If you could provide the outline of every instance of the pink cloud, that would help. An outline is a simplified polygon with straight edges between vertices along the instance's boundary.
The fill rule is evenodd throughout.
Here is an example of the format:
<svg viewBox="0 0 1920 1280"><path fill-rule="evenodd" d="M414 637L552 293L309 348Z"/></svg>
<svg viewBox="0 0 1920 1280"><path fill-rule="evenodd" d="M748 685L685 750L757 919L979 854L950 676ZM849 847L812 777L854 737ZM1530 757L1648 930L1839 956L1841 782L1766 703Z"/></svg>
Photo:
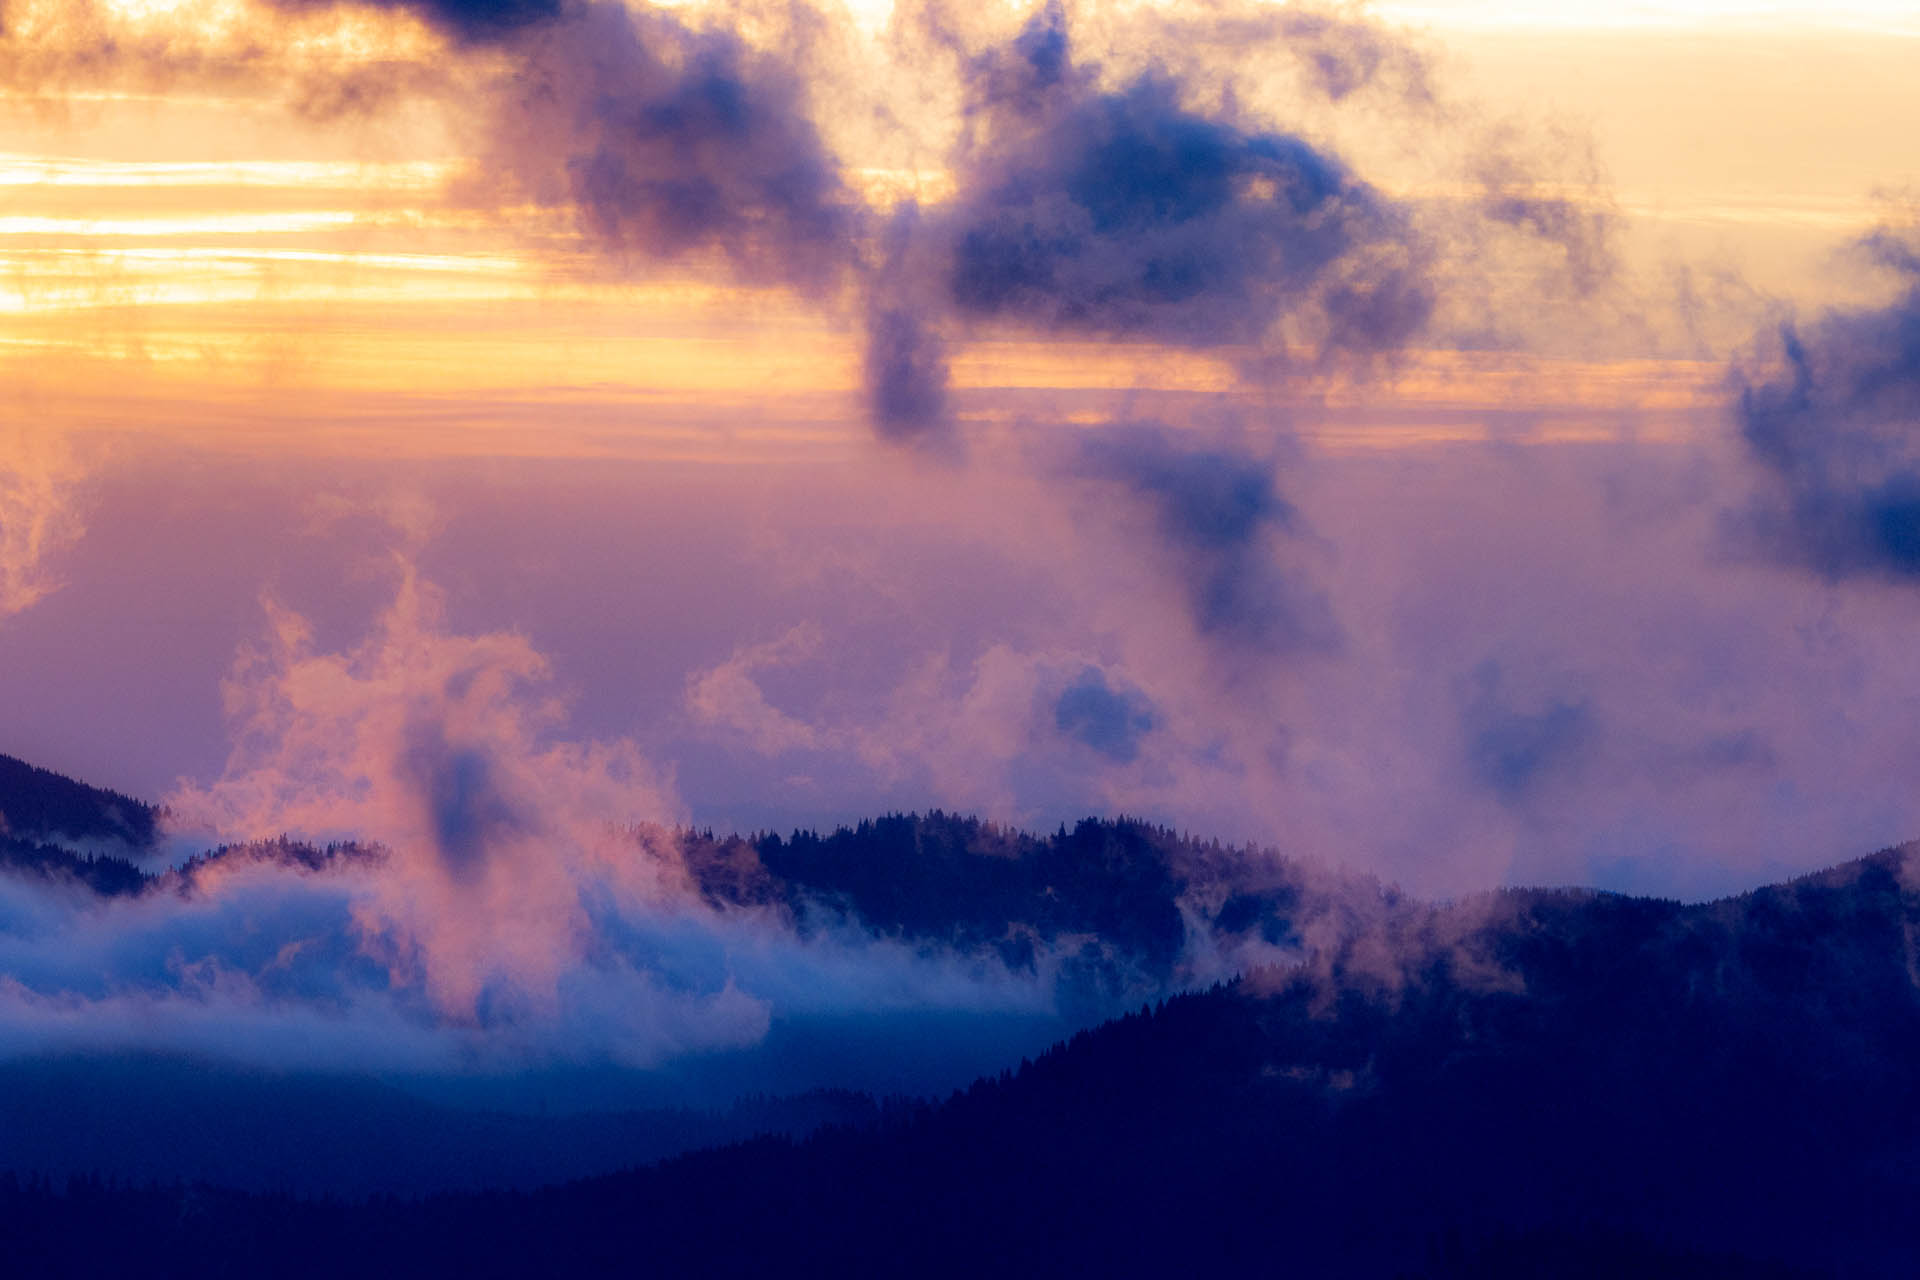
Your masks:
<svg viewBox="0 0 1920 1280"><path fill-rule="evenodd" d="M419 979L445 1014L473 1018L489 985L502 984L519 998L550 1004L560 975L580 958L591 930L580 900L586 883L607 884L632 901L656 901L678 890L685 873L670 856L649 857L621 832L626 825L672 821L681 814L669 780L628 741L578 743L557 739L566 704L552 691L549 664L522 635L456 635L444 627L440 593L402 556L396 596L365 641L345 653L317 653L306 621L269 601L268 642L246 652L224 688L237 743L222 776L205 786L186 784L169 802L184 821L247 840L287 833L310 839L357 837L390 849L390 865L354 908L365 943L401 976Z"/></svg>

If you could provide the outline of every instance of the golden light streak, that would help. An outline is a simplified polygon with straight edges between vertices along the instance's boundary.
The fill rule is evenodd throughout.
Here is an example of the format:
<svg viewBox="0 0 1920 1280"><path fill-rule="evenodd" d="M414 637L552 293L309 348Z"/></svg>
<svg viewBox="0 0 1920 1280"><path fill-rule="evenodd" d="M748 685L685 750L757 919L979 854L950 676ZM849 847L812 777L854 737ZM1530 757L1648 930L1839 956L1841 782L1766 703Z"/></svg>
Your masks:
<svg viewBox="0 0 1920 1280"><path fill-rule="evenodd" d="M1554 3L1539 3L1534 0L1381 0L1371 11L1389 21L1411 25L1490 30L1622 30L1654 33L1737 28L1772 30L1823 28L1900 37L1920 37L1920 14L1908 0L1834 0L1830 3L1814 3L1809 0L1558 0Z"/></svg>
<svg viewBox="0 0 1920 1280"><path fill-rule="evenodd" d="M155 33L190 34L210 41L230 37L248 24L255 11L242 0L96 0L91 6L78 6L58 0L13 0L8 7L8 30L19 39L36 42L56 39L78 27L100 36Z"/></svg>
<svg viewBox="0 0 1920 1280"><path fill-rule="evenodd" d="M161 237L244 234L290 234L348 227L361 220L361 215L345 210L319 210L298 212L243 214L204 214L183 218L139 218L93 219L27 215L0 215L0 236L125 237Z"/></svg>
<svg viewBox="0 0 1920 1280"><path fill-rule="evenodd" d="M405 15L326 6L277 12L269 48L237 22L261 11L237 0L114 0L104 6L110 38L266 59L248 80L96 81L55 90L61 98L198 104L157 129L161 108L97 109L85 157L58 124L13 133L0 166L0 364L7 379L28 381L63 411L119 394L173 407L135 415L150 431L215 431L254 441L271 417L279 449L311 430L341 448L465 451L660 448L687 455L767 442L837 448L866 440L857 321L850 313L686 279L631 281L572 241L565 211L461 207L457 121L376 139L378 161L340 157L348 142L251 100L208 95L256 90L286 68L343 68L434 58L440 37ZM1680 419L1719 398L1717 363L1548 359L1515 353L1412 352L1379 385L1262 389L1227 357L1119 342L1036 342L1028 335L976 331L952 334L954 400L966 420L993 420L1007 401L1057 399L1059 422L1107 420L1134 394L1293 400L1310 411L1293 425L1325 448L1368 449L1486 437L1475 411L1534 408L1553 419L1530 440L1585 440L1618 430L1603 414L1623 407ZM1883 211L1866 197L1719 180L1664 186L1657 171L1604 200L1577 186L1532 186L1526 191L1608 206L1642 229L1705 243L1761 229L1814 246L1869 227ZM950 198L954 176L938 168L849 168L847 183L875 206ZM8 3L8 30L45 29L83 52L89 33L55 19L76 10L51 0ZM1484 194L1468 184L1398 185L1381 183L1391 194L1436 208ZM1565 22L1629 23L1616 6L1582 0L1560 10ZM1430 8L1507 17L1524 32L1528 5L1434 3ZM320 422L320 404L361 418L352 430ZM308 403L289 417L287 392Z"/></svg>
<svg viewBox="0 0 1920 1280"><path fill-rule="evenodd" d="M151 263L157 271L182 262L201 261L237 262L268 261L330 263L409 270L464 272L491 274L523 271L526 265L516 258L496 255L440 255L421 253L367 253L280 249L184 248L66 249L26 250L0 260L20 262L39 256L83 259L89 262Z"/></svg>
<svg viewBox="0 0 1920 1280"><path fill-rule="evenodd" d="M1615 212L1635 219L1817 229L1845 234L1871 228L1885 217L1885 204L1866 190L1853 197L1789 192L1724 192L1708 200L1635 189L1596 190L1571 184L1538 182L1500 185L1495 189L1503 195L1552 200L1590 210ZM1486 196L1487 188L1466 182L1381 182L1376 185L1394 198L1411 202L1471 203Z"/></svg>
<svg viewBox="0 0 1920 1280"><path fill-rule="evenodd" d="M1884 219L1885 205L1866 199L1783 198L1776 196L1757 196L1749 198L1723 198L1711 201L1669 201L1653 197L1623 198L1616 203L1620 213L1653 221L1728 224L1753 227L1799 228L1843 234L1862 233Z"/></svg>
<svg viewBox="0 0 1920 1280"><path fill-rule="evenodd" d="M261 262L208 258L198 272L187 272L174 263L147 272L123 271L103 276L94 272L66 279L41 277L26 285L0 285L0 314L35 315L91 310L249 304L268 294L280 302L332 303L342 300L401 303L422 299L485 302L537 295L532 286L515 289L490 280L453 279L411 280L404 277L377 280L319 277L300 281L268 276ZM331 265L350 268L363 265L342 254ZM441 264L424 269L435 272L464 272L463 267ZM423 269L411 263L395 269L390 263L386 269L401 272ZM328 261L317 254L298 261ZM161 328L147 316L148 327Z"/></svg>
<svg viewBox="0 0 1920 1280"><path fill-rule="evenodd" d="M867 203L880 207L890 207L909 199L924 203L932 203L949 199L955 194L956 185L953 173L940 169L894 169L865 167L847 170L848 183Z"/></svg>
<svg viewBox="0 0 1920 1280"><path fill-rule="evenodd" d="M377 162L278 160L142 162L0 153L0 187L35 186L72 187L249 187L402 190L437 189L459 167L451 161Z"/></svg>

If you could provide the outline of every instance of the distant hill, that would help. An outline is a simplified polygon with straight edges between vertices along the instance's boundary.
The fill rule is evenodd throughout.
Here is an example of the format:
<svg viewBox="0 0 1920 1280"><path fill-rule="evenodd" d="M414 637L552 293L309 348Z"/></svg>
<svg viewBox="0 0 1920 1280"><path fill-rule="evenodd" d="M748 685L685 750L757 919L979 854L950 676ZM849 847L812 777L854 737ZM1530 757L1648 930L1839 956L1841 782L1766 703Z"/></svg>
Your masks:
<svg viewBox="0 0 1920 1280"><path fill-rule="evenodd" d="M0 835L0 872L70 883L101 896L110 897L136 894L143 891L151 881L149 875L126 858L105 854L77 853L63 846Z"/></svg>
<svg viewBox="0 0 1920 1280"><path fill-rule="evenodd" d="M152 846L157 834L160 811L132 798L90 786L8 756L0 755L0 871L71 882L106 897L141 892L148 879L133 859Z"/></svg>
<svg viewBox="0 0 1920 1280"><path fill-rule="evenodd" d="M802 1140L764 1139L542 1191L341 1206L220 1192L0 1183L0 1228L18 1265L40 1274L85 1273L138 1264L144 1274L400 1274L719 1275L1253 1274L1343 1277L1830 1276L1906 1278L1920 1272L1920 961L1920 907L1902 851L1720 902L1693 906L1589 892L1513 891L1442 906L1398 903L1307 960L1143 1008L948 1099Z"/></svg>
<svg viewBox="0 0 1920 1280"><path fill-rule="evenodd" d="M897 1274L1274 1274L1339 1277L1916 1276L1920 1267L1920 851L1894 850L1730 899L1693 905L1582 890L1509 890L1433 905L1372 881L1123 819L1033 836L938 811L783 837L635 831L635 840L674 839L708 900L778 910L802 932L854 925L911 941L995 951L1013 968L1050 964L1089 1010L1135 996L1134 1010L936 1104L829 1095L732 1112L510 1117L438 1108L368 1083L265 1078L188 1063L16 1063L0 1072L0 1128L19 1171L110 1169L127 1182L0 1177L0 1234L22 1274L567 1274ZM376 847L272 841L218 848L160 874L11 836L34 859L11 866L99 893L193 891L204 868L236 857L314 871L383 855ZM317 1190L496 1188L347 1204L301 1198ZM1209 969L1243 975L1185 995L1164 994ZM529 1190L556 1177L657 1160L665 1163Z"/></svg>
<svg viewBox="0 0 1920 1280"><path fill-rule="evenodd" d="M96 788L5 755L0 755L0 834L21 841L55 844L117 844L136 851L149 847L156 837L160 811L151 805L112 791Z"/></svg>
<svg viewBox="0 0 1920 1280"><path fill-rule="evenodd" d="M101 853L79 853L66 847L0 836L0 872L71 885L102 897L132 896L163 888L192 893L205 871L217 865L242 862L266 863L308 871L380 859L385 854L377 847L341 842L318 846L283 837L221 846L195 854L176 867L151 871L124 857Z"/></svg>
<svg viewBox="0 0 1920 1280"><path fill-rule="evenodd" d="M1006 944L1025 925L1046 937L1082 932L1121 939L1155 971L1168 968L1179 951L1183 933L1176 901L1186 864L1200 865L1199 845L1167 829L1125 819L1086 820L1046 838L937 810L926 815L896 814L822 834L810 832L717 840L709 833L688 833L682 841L708 895L720 901L781 901L792 908L828 905L855 915L882 932L979 944Z"/></svg>
<svg viewBox="0 0 1920 1280"><path fill-rule="evenodd" d="M1104 1016L1131 1002L1158 997L1197 976L1206 981L1240 966L1207 953L1217 948L1296 946L1305 922L1361 905L1371 913L1400 901L1398 895L1368 876L1303 866L1269 850L1230 847L1135 819L1088 819L1044 837L938 810L925 814L895 814L822 833L718 835L709 830L635 830L635 842L670 841L685 858L700 893L715 906L778 906L803 934L853 925L879 934L971 952L990 948L1012 969L1030 971L1044 961L1056 965L1061 996L1083 1016ZM283 837L209 849L170 871L149 871L122 857L0 835L0 870L68 879L105 896L135 894L162 887L190 891L206 867L235 859L273 862L310 872L381 857L380 847L348 842L317 846ZM44 808L107 794L25 765L20 793L39 795ZM147 815L149 839L155 810L117 796L110 803Z"/></svg>
<svg viewBox="0 0 1920 1280"><path fill-rule="evenodd" d="M273 863L309 871L381 857L379 848L345 841L319 846L285 838L222 845L196 854L174 868L148 869L139 859L155 845L166 810L119 793L86 784L0 754L0 873L68 883L104 897L136 895L163 886L191 892L199 876L212 865L240 860Z"/></svg>
<svg viewBox="0 0 1920 1280"><path fill-rule="evenodd" d="M1086 819L1044 837L938 810L925 814L894 814L830 832L718 837L711 832L689 831L675 835L703 893L716 904L777 904L789 912L802 930L854 921L881 934L971 950L992 947L1011 968L1033 968L1046 948L1063 964L1065 986L1096 1002L1161 996L1206 959L1198 948L1298 945L1301 925L1333 911L1392 909L1401 896L1367 875L1306 866L1267 849L1228 846L1134 819Z"/></svg>

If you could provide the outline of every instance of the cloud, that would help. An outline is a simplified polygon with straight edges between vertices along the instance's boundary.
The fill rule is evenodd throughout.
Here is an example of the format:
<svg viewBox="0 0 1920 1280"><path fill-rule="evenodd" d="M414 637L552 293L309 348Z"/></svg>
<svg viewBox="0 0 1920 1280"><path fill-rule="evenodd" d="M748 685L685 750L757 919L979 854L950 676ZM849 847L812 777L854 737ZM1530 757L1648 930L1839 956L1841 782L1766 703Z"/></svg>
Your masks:
<svg viewBox="0 0 1920 1280"><path fill-rule="evenodd" d="M944 341L914 310L900 307L872 309L867 318L868 333L864 369L875 431L885 440L907 442L937 437L950 427L947 366Z"/></svg>
<svg viewBox="0 0 1920 1280"><path fill-rule="evenodd" d="M1512 238L1499 246L1501 260L1517 266L1524 246L1547 249L1559 259L1554 270L1533 278L1534 288L1557 277L1577 298L1589 298L1615 277L1618 267L1615 244L1620 226L1590 141L1585 142L1564 131L1549 131L1545 145L1529 154L1527 139L1516 126L1494 129L1478 151L1473 175L1480 192L1472 211L1492 228L1505 227L1521 233L1518 243ZM1542 178L1570 165L1573 173L1552 185Z"/></svg>
<svg viewBox="0 0 1920 1280"><path fill-rule="evenodd" d="M138 896L100 901L67 884L0 877L0 1055L149 1048L283 1067L435 1074L514 1071L555 1062L654 1068L691 1054L753 1050L776 1027L820 1019L903 1019L945 1014L1053 1023L1062 969L1049 954L1016 972L990 947L978 954L875 937L851 922L811 921L803 931L779 906L721 906L703 896L686 867L674 826L684 815L670 782L630 740L574 741L549 663L524 635L450 630L439 592L418 574L413 551L393 557L394 596L362 640L334 652L320 648L306 620L269 600L266 641L243 651L225 688L235 745L220 777L181 785L169 799L174 842L294 838L318 843L349 836L377 850L377 857L212 858ZM753 672L806 658L820 638L803 626L770 644L736 654L732 671L690 684L690 701L770 747L797 724L750 700ZM414 502L384 505L404 541L433 523Z"/></svg>
<svg viewBox="0 0 1920 1280"><path fill-rule="evenodd" d="M1296 100L1322 99L1334 105L1366 97L1400 111L1423 113L1436 105L1430 61L1408 31L1387 25L1356 10L1211 0L1203 5L1128 10L1085 6L1074 17L1094 32L1099 60L1163 64L1216 100L1258 98L1261 88L1288 79L1288 71L1305 83L1289 86Z"/></svg>
<svg viewBox="0 0 1920 1280"><path fill-rule="evenodd" d="M1054 722L1059 731L1118 763L1129 763L1137 757L1141 738L1157 726L1151 703L1136 690L1111 685L1105 672L1090 665L1060 693L1054 704Z"/></svg>
<svg viewBox="0 0 1920 1280"><path fill-rule="evenodd" d="M1298 532L1296 512L1277 490L1274 463L1213 442L1190 445L1176 432L1154 424L1125 424L1086 434L1068 465L1071 474L1121 496L1147 511L1171 572L1183 586L1194 627L1202 635L1232 646L1271 654L1323 652L1338 644L1339 629L1323 595L1286 571L1280 556L1282 540Z"/></svg>
<svg viewBox="0 0 1920 1280"><path fill-rule="evenodd" d="M883 786L904 786L917 803L932 803L1018 823L1080 816L1108 805L1114 793L1102 775L1110 768L1150 769L1160 721L1152 698L1123 670L1069 649L1028 651L998 643L965 660L945 648L921 655L873 706L847 707L831 701L807 720L773 708L758 682L758 673L780 668L816 667L826 634L818 624L803 624L772 643L744 648L720 665L697 672L688 680L686 706L698 733L783 762L793 753L831 775L859 769ZM1062 806L1061 792L1076 797Z"/></svg>
<svg viewBox="0 0 1920 1280"><path fill-rule="evenodd" d="M0 1055L137 1049L201 1055L280 1068L431 1074L512 1070L546 1061L597 1061L646 1066L687 1052L752 1045L767 1031L767 1006L724 982L697 989L616 954L574 964L558 976L551 1005L536 1016L495 992L482 1018L449 1016L417 985L397 981L365 948L361 919L366 902L390 894L389 866L359 865L305 873L269 863L240 863L198 877L191 891L161 891L105 903L51 900L0 884L31 910L31 923L11 918L0 948Z"/></svg>
<svg viewBox="0 0 1920 1280"><path fill-rule="evenodd" d="M863 212L808 113L808 87L799 68L777 54L752 46L731 28L690 24L668 10L602 1L567 6L560 17L515 37L508 72L495 85L484 129L485 170L540 204L571 208L581 231L615 261L642 264L710 252L745 283L791 286L813 294L831 289L850 267Z"/></svg>
<svg viewBox="0 0 1920 1280"><path fill-rule="evenodd" d="M1590 202L1560 198L1531 178L1548 162L1515 144L1485 147L1468 178L1483 191L1464 228L1368 181L1311 126L1315 111L1383 108L1407 129L1439 136L1459 127L1431 90L1427 61L1403 34L1352 13L1221 2L1174 12L1044 3L1014 32L993 30L1005 17L934 2L904 6L883 44L856 39L844 12L814 5L683 7L596 0L272 0L207 17L169 9L121 14L80 1L42 6L5 41L19 82L189 83L283 93L309 115L370 117L425 99L473 160L443 198L511 220L556 269L620 275L685 270L751 287L796 290L837 322L849 301L860 313L864 388L873 425L884 440L952 452L955 416L947 353L982 332L1141 342L1219 353L1255 382L1364 375L1430 329L1443 293L1469 296L1488 227L1557 247L1569 273L1591 289L1610 263ZM929 174L922 198L893 203L866 190L870 176Z"/></svg>
<svg viewBox="0 0 1920 1280"><path fill-rule="evenodd" d="M368 7L395 10L412 14L463 43L486 43L502 40L526 28L556 21L568 7L566 0L357 0ZM274 5L290 10L339 7L341 0L270 0Z"/></svg>
<svg viewBox="0 0 1920 1280"><path fill-rule="evenodd" d="M523 637L510 634L459 636L444 630L438 593L401 559L397 595L367 640L349 653L315 653L305 620L270 604L271 644L247 654L225 688L238 742L222 777L207 786L186 785L168 802L185 823L203 825L229 838L260 839L286 832L317 840L347 837L376 840L393 851L390 864L355 911L364 938L402 981L416 975L444 1014L475 1019L489 991L550 1002L561 974L582 955L590 928L579 899L584 883L606 880L639 901L665 895L682 871L669 861L633 858L617 839L619 824L672 820L678 809L667 783L630 742L570 743L552 737L564 707L548 690L548 665Z"/></svg>
<svg viewBox="0 0 1920 1280"><path fill-rule="evenodd" d="M0 23L0 74L12 92L32 97L38 110L64 109L61 92L78 86L161 92L188 89L283 100L321 116L388 106L401 89L445 90L446 68L432 66L419 31L403 17L317 0L267 4L125 5L89 0L11 0ZM343 49L379 50L377 58L342 56ZM430 6L447 11L483 7L450 4ZM429 6L385 5L386 9L413 10Z"/></svg>
<svg viewBox="0 0 1920 1280"><path fill-rule="evenodd" d="M1884 305L1830 311L1809 327L1790 321L1780 327L1776 363L1736 370L1736 415L1744 440L1770 482L1741 522L1766 551L1832 579L1871 576L1910 581L1920 577L1920 248L1914 230L1888 228L1869 238L1861 248L1894 284L1895 297Z"/></svg>
<svg viewBox="0 0 1920 1280"><path fill-rule="evenodd" d="M14 87L51 90L77 84L212 89L283 99L311 118L378 118L407 102L429 101L471 148L472 168L448 195L468 209L512 207L524 226L528 204L558 212L605 261L633 272L691 259L724 267L738 283L830 294L843 282L865 233L865 204L848 188L812 114L811 82L789 54L828 19L805 5L750 21L738 13L706 13L606 0L269 0L254 4L126 11L81 0L49 0L12 16L0 38L0 67Z"/></svg>
<svg viewBox="0 0 1920 1280"><path fill-rule="evenodd" d="M867 1017L883 1035L883 1020L945 1012L1020 1019L1053 1016L1058 966L1043 953L1036 971L1012 972L991 951L977 956L873 936L852 923L818 920L804 936L774 910L718 910L690 892L639 906L602 882L581 882L582 944L541 1001L497 982L482 992L473 1014L448 1010L417 975L391 969L384 946L370 949L364 921L370 905L390 904L409 871L390 858L305 869L267 860L229 860L202 868L191 884L167 884L138 897L101 900L39 882L0 877L0 1057L66 1052L161 1051L285 1069L437 1076L510 1073L556 1065L607 1065L651 1071L691 1055L752 1050L780 1023ZM651 855L646 840L629 834L622 855L639 861ZM784 1077L777 1061L767 1067L777 1088Z"/></svg>
<svg viewBox="0 0 1920 1280"><path fill-rule="evenodd" d="M1475 778L1507 803L1520 803L1545 782L1571 773L1596 736L1595 715L1586 700L1551 697L1523 709L1510 701L1501 667L1490 660L1476 670L1472 683L1474 692L1462 715L1468 763Z"/></svg>
<svg viewBox="0 0 1920 1280"><path fill-rule="evenodd" d="M83 470L70 445L54 434L13 426L0 430L0 622L33 606L59 586L59 580L48 561L74 543L83 533L83 524L74 502L73 489Z"/></svg>
<svg viewBox="0 0 1920 1280"><path fill-rule="evenodd" d="M739 648L726 662L689 677L685 702L696 723L742 734L751 748L765 755L777 755L793 750L820 746L822 734L815 728L770 705L755 679L756 672L804 660L818 652L824 635L818 625L802 623L772 642Z"/></svg>
<svg viewBox="0 0 1920 1280"><path fill-rule="evenodd" d="M1543 338L1542 307L1556 307L1554 329L1590 336L1595 324L1635 325L1636 303L1614 293L1618 220L1593 148L1576 130L1487 123L1480 107L1441 96L1417 37L1354 12L1226 1L1183 7L1037 4L1009 31L1005 13L928 1L895 16L893 56L931 78L952 77L954 130L940 160L952 193L915 204L906 243L888 250L887 288L867 293L871 350L912 349L913 361L869 358L867 389L885 439L952 447L954 412L890 415L901 385L942 386L942 354L976 338L1128 342L1209 354L1248 387L1302 394L1391 375L1412 346L1532 346ZM1418 149L1425 173L1409 182L1409 152Z"/></svg>
<svg viewBox="0 0 1920 1280"><path fill-rule="evenodd" d="M1039 588L988 621L997 568L976 570L977 591L950 599L902 556L891 654L824 693L752 646L700 656L697 681L665 677L664 708L755 753L866 753L907 799L944 750L946 797L1029 809L1138 796L1199 825L1363 845L1397 870L1438 848L1495 851L1461 878L1505 874L1519 821L1551 808L1561 825L1523 834L1579 874L1582 830L1614 848L1647 847L1637 815L1689 847L1734 849L1759 819L1722 838L1688 817L1679 782L1633 775L1616 806L1549 783L1575 766L1612 785L1630 772L1623 759L1684 760L1714 801L1736 793L1723 774L1817 774L1839 789L1838 760L1873 767L1824 717L1868 719L1874 701L1901 696L1886 653L1859 655L1871 699L1800 651L1795 633L1737 595L1715 616L1684 538L1657 522L1696 505L1615 517L1583 504L1634 486L1602 449L1578 477L1534 480L1482 473L1478 451L1365 464L1395 478L1390 489L1286 453L1283 423L1202 435L1180 427L1077 431L1122 411L1064 395L1035 414L1058 447L1030 453L1028 482L980 510L955 563L994 537ZM957 143L927 161L969 176L950 199L929 198L889 227L834 182L833 113L809 62L771 52L759 17L619 12L582 4L522 23L424 12L440 31L467 21L478 34L433 50L483 89L457 116L513 162L505 169L623 265L719 266L750 281L831 292L841 274L859 276L873 413L895 438L941 439L960 421L1016 418L1036 402L963 389L945 359L975 338L1133 340L1242 358L1278 333L1307 333L1349 270L1455 251L1419 201L1387 196L1357 152L1245 75L1201 68L1258 18L1282 45L1258 47L1276 75L1309 74L1326 102L1405 107L1411 147L1451 125L1420 104L1391 33L1280 9L1153 15L1179 38L1138 40L1107 14L1048 11L996 42L956 41ZM1801 369L1750 370L1748 432L1771 488L1756 526L1792 557L1831 576L1904 575L1901 419L1847 389L1899 371L1903 303L1795 328ZM536 793L546 776L453 716L396 730L379 786L407 800L421 868L472 893L506 851L554 836ZM1458 203L1503 233L1573 244L1565 267L1584 281L1607 267L1590 227L1551 205L1523 148L1472 172ZM1511 648L1534 636L1593 686L1501 691L1485 708L1460 691L1490 653L1511 673ZM937 512L964 483L950 470L914 490L903 472L861 474L867 494ZM1090 665L1118 698L1138 689L1156 725L1137 735L1115 700L1070 693ZM1234 702L1206 684L1194 636L1245 673ZM1250 245L1254 289L1201 252L1216 244ZM1849 832L1895 828L1908 810L1884 794ZM788 597L739 625L758 641L796 616ZM1778 615L1827 636L1810 594L1792 594ZM546 942L563 973L593 941L589 929ZM1631 595L1609 561L1620 545L1648 554ZM711 197L731 212L712 227L678 218ZM1162 787L1141 782L1178 746L1182 773ZM264 662L269 675L320 670L306 654ZM552 748L560 730L543 721L514 732ZM1889 276L1910 292L1914 273L1888 247ZM1797 689L1769 688L1765 671L1803 670ZM1032 230L1033 254L990 251ZM1412 297L1453 293L1416 272ZM1763 832L1772 851L1816 836ZM976 459L1000 443L971 425ZM1764 753L1716 750L1740 740L1766 743ZM1627 657L1601 662L1599 634ZM1363 324L1346 350L1373 350Z"/></svg>
<svg viewBox="0 0 1920 1280"><path fill-rule="evenodd" d="M1331 156L1288 134L1250 130L1185 109L1176 82L1147 74L1116 91L1097 91L1066 62L1065 37L1055 10L1022 38L1032 78L988 126L989 136L960 165L960 200L945 212L953 247L948 287L952 305L964 317L1009 321L1037 331L1150 339L1193 347L1263 343L1283 318L1295 323L1291 336L1327 356L1395 347L1421 325L1432 305L1420 278L1418 249L1408 220Z"/></svg>
<svg viewBox="0 0 1920 1280"><path fill-rule="evenodd" d="M1098 66L1076 63L1066 8L1056 2L1038 8L1011 41L969 51L948 10L922 9L936 46L958 57L964 88L966 126L948 163L956 195L919 209L897 232L884 287L869 294L868 388L883 437L927 441L944 425L941 331L956 326L994 325L1045 336L1137 340L1196 349L1231 349L1266 366L1320 370L1364 364L1401 346L1424 326L1434 304L1425 273L1428 250L1408 211L1354 175L1337 157L1299 136L1245 121L1225 101L1210 111L1192 105L1184 75L1152 63L1109 85ZM1340 97L1370 78L1383 58L1378 37L1352 60L1335 52L1330 33L1348 25L1320 18L1252 20L1249 37L1298 40L1323 89Z"/></svg>

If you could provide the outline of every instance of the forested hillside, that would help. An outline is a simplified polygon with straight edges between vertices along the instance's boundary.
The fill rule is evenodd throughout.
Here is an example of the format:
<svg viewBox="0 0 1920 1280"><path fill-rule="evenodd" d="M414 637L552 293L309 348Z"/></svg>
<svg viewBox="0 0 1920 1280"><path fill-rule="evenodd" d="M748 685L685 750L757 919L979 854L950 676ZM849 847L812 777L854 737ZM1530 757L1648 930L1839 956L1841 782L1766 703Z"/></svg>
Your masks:
<svg viewBox="0 0 1920 1280"><path fill-rule="evenodd" d="M155 807L116 792L94 787L6 755L0 756L0 833L23 841L118 842L136 849L149 845L155 837L160 813Z"/></svg>
<svg viewBox="0 0 1920 1280"><path fill-rule="evenodd" d="M1738 898L1696 907L1585 892L1513 892L1446 908L1312 965L1264 970L1124 1016L941 1103L894 1111L880 1126L832 1129L800 1142L775 1138L683 1157L651 1169L524 1194L335 1206L205 1192L11 1186L0 1199L19 1256L66 1266L138 1257L199 1275L244 1270L270 1258L282 1273L625 1274L640 1261L671 1274L1159 1274L1204 1271L1337 1276L1912 1274L1918 1256L1910 1213L1920 1184L1920 996L1913 960L1920 902L1903 881L1903 854L1893 852Z"/></svg>

